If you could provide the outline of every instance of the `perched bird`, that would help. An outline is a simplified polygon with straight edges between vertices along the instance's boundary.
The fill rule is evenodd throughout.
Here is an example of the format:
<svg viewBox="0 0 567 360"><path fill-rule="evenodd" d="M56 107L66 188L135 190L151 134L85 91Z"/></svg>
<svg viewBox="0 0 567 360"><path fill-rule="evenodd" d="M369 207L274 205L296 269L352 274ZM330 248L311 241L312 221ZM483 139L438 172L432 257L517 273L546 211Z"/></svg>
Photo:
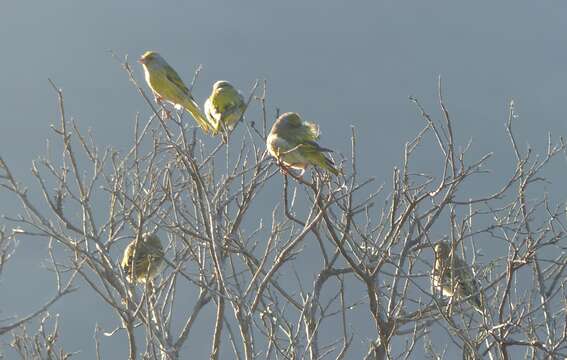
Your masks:
<svg viewBox="0 0 567 360"><path fill-rule="evenodd" d="M165 266L163 249L159 236L148 233L144 233L136 245L136 238L127 246L124 252L121 264L129 282L145 283L152 280L162 271Z"/></svg>
<svg viewBox="0 0 567 360"><path fill-rule="evenodd" d="M450 244L445 241L440 241L434 245L435 259L431 278L432 286L440 291L446 296L450 297L455 296L457 300L466 298L469 303L475 307L475 309L482 313L482 300L478 284L471 269L465 261L459 257L452 249Z"/></svg>
<svg viewBox="0 0 567 360"><path fill-rule="evenodd" d="M206 132L211 131L211 126L205 116L201 111L197 103L192 96L191 92L181 79L177 73L165 60L160 54L154 51L147 51L140 57L139 61L143 67L145 75L145 79L155 96L158 102L164 100L187 110L193 117L202 129Z"/></svg>
<svg viewBox="0 0 567 360"><path fill-rule="evenodd" d="M207 118L213 129L213 134L217 134L221 129L225 131L233 129L241 118L246 108L246 104L243 95L227 81L218 81L214 83L211 95L209 96L204 105L204 111Z"/></svg>
<svg viewBox="0 0 567 360"><path fill-rule="evenodd" d="M303 121L297 113L292 112L288 112L281 115L274 124L267 139L267 148L270 154L278 160L283 166L301 170L301 175L309 165L314 165L322 168L330 172L335 175L339 174L332 161L324 155L324 153L333 151L319 146L315 141L319 136L319 129L317 124Z"/></svg>

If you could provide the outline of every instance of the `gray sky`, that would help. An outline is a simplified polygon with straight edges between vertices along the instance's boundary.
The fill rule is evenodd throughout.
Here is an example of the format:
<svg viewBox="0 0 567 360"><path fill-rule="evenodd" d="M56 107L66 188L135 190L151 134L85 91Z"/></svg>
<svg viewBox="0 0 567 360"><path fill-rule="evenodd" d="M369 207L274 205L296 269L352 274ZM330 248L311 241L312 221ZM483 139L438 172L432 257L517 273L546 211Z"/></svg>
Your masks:
<svg viewBox="0 0 567 360"><path fill-rule="evenodd" d="M1 68L0 99L3 129L0 133L0 153L27 184L33 184L30 172L31 160L43 153L50 124L57 122L56 95L46 79L50 78L64 90L67 112L84 128L91 128L100 144L125 149L124 138L130 139L135 112L148 115L148 109L108 50L134 60L147 49L158 50L187 82L198 64L205 65L193 95L202 102L215 79L228 79L247 93L256 78L267 78L269 110L296 111L320 124L322 131L321 144L348 155L350 124L360 133L360 164L364 176L375 176L380 183L389 181L392 167L400 163L404 143L412 138L424 124L407 96L417 96L431 113L437 117L437 76L442 75L446 99L461 143L473 138L472 156L494 150L496 157L489 163L497 175L509 174L512 158L504 131L508 103L513 97L519 117L515 125L522 145L533 144L542 153L548 131L556 138L567 133L565 113L567 73L567 4L563 1L385 1L247 1L125 1L101 0L92 2L3 0L0 15ZM52 278L40 269L46 246L38 239L22 242L0 281L0 317L20 314L52 295ZM80 358L91 358L94 348L92 337L94 322L109 319L104 306L95 296L72 295L55 309L62 312L62 329L67 350L84 350ZM14 199L0 192L0 212L13 215ZM565 161L551 168L549 175L558 179L565 174ZM105 339L104 346L111 355L114 348L124 350L118 339ZM566 193L559 183L549 183L547 188L564 199ZM424 152L420 166L427 170L434 156ZM494 184L479 182L479 191L491 189ZM141 81L141 68L134 66Z"/></svg>

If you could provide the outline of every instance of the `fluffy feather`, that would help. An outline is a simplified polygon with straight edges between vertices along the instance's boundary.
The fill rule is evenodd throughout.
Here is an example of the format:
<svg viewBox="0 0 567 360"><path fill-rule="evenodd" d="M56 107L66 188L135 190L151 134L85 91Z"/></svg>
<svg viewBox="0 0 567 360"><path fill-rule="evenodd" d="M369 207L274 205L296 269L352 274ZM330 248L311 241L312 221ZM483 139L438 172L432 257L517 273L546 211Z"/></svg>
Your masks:
<svg viewBox="0 0 567 360"><path fill-rule="evenodd" d="M478 311L482 312L482 300L478 284L471 269L467 263L453 252L450 244L445 241L440 241L434 245L435 259L433 268L431 281L433 287L441 291L446 296L450 297L455 296L459 299L468 298L468 302L475 307Z"/></svg>
<svg viewBox="0 0 567 360"><path fill-rule="evenodd" d="M213 86L211 94L204 104L205 115L212 127L212 131L215 135L222 130L232 130L243 116L246 106L244 99L241 93L227 81L217 81Z"/></svg>
<svg viewBox="0 0 567 360"><path fill-rule="evenodd" d="M335 175L340 175L331 159L324 155L325 152L331 152L331 150L319 146L315 141L319 136L319 127L314 123L303 122L297 113L288 112L281 115L275 122L267 139L267 148L270 154L277 159L282 162L284 166L304 171L310 165L314 165L322 168L330 172Z"/></svg>
<svg viewBox="0 0 567 360"><path fill-rule="evenodd" d="M126 248L123 255L121 266L127 276L127 280L131 282L144 283L153 279L162 271L165 265L163 260L164 254L162 245L158 236L145 233L138 243L135 238Z"/></svg>

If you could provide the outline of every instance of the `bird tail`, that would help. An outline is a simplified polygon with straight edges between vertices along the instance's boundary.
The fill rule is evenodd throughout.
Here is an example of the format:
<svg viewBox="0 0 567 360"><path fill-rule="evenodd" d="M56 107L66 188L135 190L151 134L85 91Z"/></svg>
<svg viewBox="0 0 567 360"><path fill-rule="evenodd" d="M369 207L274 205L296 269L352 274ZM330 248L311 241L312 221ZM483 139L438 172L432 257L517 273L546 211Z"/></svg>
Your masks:
<svg viewBox="0 0 567 360"><path fill-rule="evenodd" d="M319 153L320 157L319 165L336 176L340 176L340 171L336 168L334 162L330 159L321 153L320 154Z"/></svg>
<svg viewBox="0 0 567 360"><path fill-rule="evenodd" d="M299 149L302 154L309 159L314 164L330 172L336 176L340 175L340 171L336 168L334 162L330 159L324 155L324 152L332 152L332 150L319 146L316 142L312 141L305 141Z"/></svg>
<svg viewBox="0 0 567 360"><path fill-rule="evenodd" d="M192 116L201 128L205 133L209 133L213 131L213 126L209 122L203 113L200 109L197 103L191 98L187 98L182 105Z"/></svg>

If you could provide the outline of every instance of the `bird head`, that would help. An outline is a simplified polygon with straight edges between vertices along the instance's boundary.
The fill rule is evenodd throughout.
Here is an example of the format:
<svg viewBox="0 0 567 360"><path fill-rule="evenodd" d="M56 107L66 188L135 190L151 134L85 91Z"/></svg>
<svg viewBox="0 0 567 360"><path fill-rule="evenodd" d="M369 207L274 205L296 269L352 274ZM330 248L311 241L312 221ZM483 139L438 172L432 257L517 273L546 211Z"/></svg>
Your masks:
<svg viewBox="0 0 567 360"><path fill-rule="evenodd" d="M149 66L159 65L165 63L165 61L161 56L160 54L154 51L146 51L138 60L142 65Z"/></svg>
<svg viewBox="0 0 567 360"><path fill-rule="evenodd" d="M447 241L439 241L434 245L433 249L435 253L436 256L444 258L448 258L451 250L451 247Z"/></svg>
<svg viewBox="0 0 567 360"><path fill-rule="evenodd" d="M278 118L277 122L283 123L284 124L290 127L295 128L302 126L303 121L302 120L298 114L294 112L288 112L283 114Z"/></svg>
<svg viewBox="0 0 567 360"><path fill-rule="evenodd" d="M219 80L221 81L216 81L213 86L213 91L217 91L221 89L228 88L233 88L232 84L230 82L223 80Z"/></svg>
<svg viewBox="0 0 567 360"><path fill-rule="evenodd" d="M158 236L154 234L148 233L144 233L142 236L142 240L144 244L150 247L161 250L163 248L160 240Z"/></svg>

